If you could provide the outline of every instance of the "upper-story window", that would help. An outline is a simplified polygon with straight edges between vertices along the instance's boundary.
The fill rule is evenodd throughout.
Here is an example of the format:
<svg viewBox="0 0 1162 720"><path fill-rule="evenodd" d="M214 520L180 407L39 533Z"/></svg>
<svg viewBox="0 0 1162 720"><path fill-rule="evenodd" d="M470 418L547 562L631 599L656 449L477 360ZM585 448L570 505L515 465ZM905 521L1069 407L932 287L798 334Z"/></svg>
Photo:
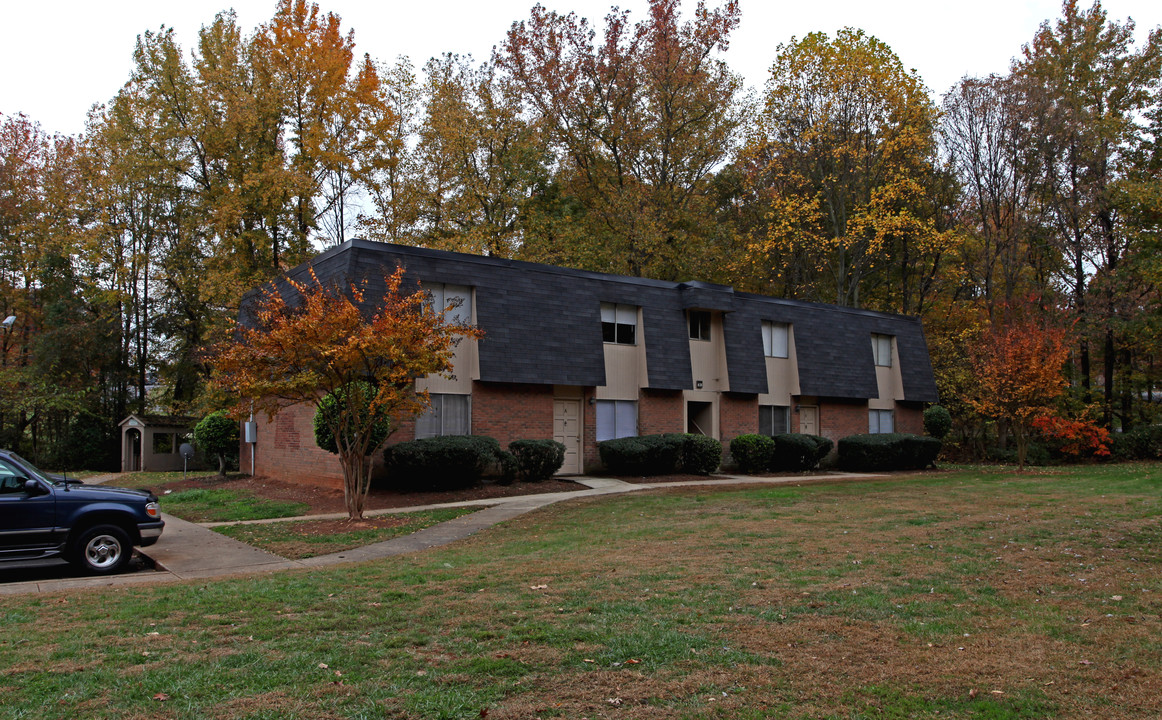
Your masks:
<svg viewBox="0 0 1162 720"><path fill-rule="evenodd" d="M871 338L872 342L872 347L875 361L875 365L885 367L892 367L892 336L888 335L872 334Z"/></svg>
<svg viewBox="0 0 1162 720"><path fill-rule="evenodd" d="M689 334L691 339L704 340L711 340L711 312L703 310L691 310L688 312L689 320Z"/></svg>
<svg viewBox="0 0 1162 720"><path fill-rule="evenodd" d="M602 330L604 343L611 343L631 345L636 345L636 331L638 308L631 305L608 303L601 303Z"/></svg>
<svg viewBox="0 0 1162 720"><path fill-rule="evenodd" d="M432 307L438 312L443 312L445 322L452 324L470 324L472 315L472 295L471 288L467 286L438 283L433 283L422 286L431 296ZM448 309L449 304L457 303L455 307Z"/></svg>
<svg viewBox="0 0 1162 720"><path fill-rule="evenodd" d="M788 356L790 326L788 324L768 321L762 321L762 331L765 357L787 358Z"/></svg>

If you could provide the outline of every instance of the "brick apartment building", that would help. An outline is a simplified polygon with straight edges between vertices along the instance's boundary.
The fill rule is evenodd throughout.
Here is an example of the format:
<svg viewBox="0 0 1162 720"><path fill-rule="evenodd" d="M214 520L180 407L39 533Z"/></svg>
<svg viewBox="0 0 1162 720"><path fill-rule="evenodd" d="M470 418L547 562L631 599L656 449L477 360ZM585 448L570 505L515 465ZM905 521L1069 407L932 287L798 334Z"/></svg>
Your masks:
<svg viewBox="0 0 1162 720"><path fill-rule="evenodd" d="M504 446L516 439L554 438L568 449L562 473L581 473L599 468L597 442L610 438L668 432L698 432L726 442L742 433L805 432L837 439L863 432L922 432L922 407L938 398L921 322L916 318L741 293L727 286L698 282L670 282L613 275L517 261L355 240L322 253L310 263L321 281L340 283L368 279L370 299L385 274L402 265L407 283L419 281L441 308L454 296L464 301L455 311L485 331L482 339L465 341L457 348L454 377L418 380L431 394L432 410L393 433L389 443L444 434L474 434L494 437ZM338 459L314 446L311 406L285 409L270 423L261 415L243 433L241 468L294 481L337 485L342 482ZM299 278L308 270L305 264L288 273Z"/></svg>

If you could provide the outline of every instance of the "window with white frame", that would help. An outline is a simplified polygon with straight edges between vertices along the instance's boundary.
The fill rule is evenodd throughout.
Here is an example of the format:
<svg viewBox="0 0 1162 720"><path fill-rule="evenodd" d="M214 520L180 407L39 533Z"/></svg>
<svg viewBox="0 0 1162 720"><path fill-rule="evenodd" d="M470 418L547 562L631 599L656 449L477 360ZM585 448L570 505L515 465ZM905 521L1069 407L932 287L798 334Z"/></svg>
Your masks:
<svg viewBox="0 0 1162 720"><path fill-rule="evenodd" d="M437 283L423 284L423 289L429 293L433 309L443 314L445 322L452 324L470 324L472 315L472 295L471 288L467 286ZM455 306L449 308L449 304Z"/></svg>
<svg viewBox="0 0 1162 720"><path fill-rule="evenodd" d="M868 432L871 434L885 434L894 432L894 414L892 410L883 410L871 409L869 412L869 428Z"/></svg>
<svg viewBox="0 0 1162 720"><path fill-rule="evenodd" d="M888 367L892 366L892 336L888 335L872 334L871 338L874 357L876 366Z"/></svg>
<svg viewBox="0 0 1162 720"><path fill-rule="evenodd" d="M601 307L603 342L608 343L631 345L636 345L636 330L638 311L638 306L602 302Z"/></svg>
<svg viewBox="0 0 1162 720"><path fill-rule="evenodd" d="M759 405L759 434L773 437L773 436L789 432L789 418L790 410L789 406L765 405Z"/></svg>
<svg viewBox="0 0 1162 720"><path fill-rule="evenodd" d="M711 340L711 312L703 310L688 310L689 322L689 335L691 339L704 340Z"/></svg>
<svg viewBox="0 0 1162 720"><path fill-rule="evenodd" d="M596 438L597 442L625 437L632 437L637 435L637 402L625 400L597 400L595 404L596 414Z"/></svg>
<svg viewBox="0 0 1162 720"><path fill-rule="evenodd" d="M470 435L471 396L467 395L430 393L431 408L415 419L415 439L421 439L431 437L450 435Z"/></svg>
<svg viewBox="0 0 1162 720"><path fill-rule="evenodd" d="M789 336L789 324L769 321L762 321L762 329L764 352L767 357L788 358Z"/></svg>

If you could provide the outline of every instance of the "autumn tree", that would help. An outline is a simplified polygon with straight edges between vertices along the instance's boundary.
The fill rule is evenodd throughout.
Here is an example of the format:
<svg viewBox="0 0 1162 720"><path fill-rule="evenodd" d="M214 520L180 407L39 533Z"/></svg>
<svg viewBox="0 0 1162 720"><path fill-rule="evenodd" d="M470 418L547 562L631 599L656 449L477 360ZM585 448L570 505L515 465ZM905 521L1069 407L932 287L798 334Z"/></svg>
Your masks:
<svg viewBox="0 0 1162 720"><path fill-rule="evenodd" d="M496 58L555 151L557 172L552 184L538 191L538 209L560 216L565 213L584 228L580 233L558 233L562 223L535 217L534 226L550 232L526 234L523 251L529 259L553 261L577 267L670 279L701 274L714 228L708 226L712 172L730 157L743 117L736 99L743 83L720 57L741 17L737 1L731 0L712 10L699 1L692 20L681 22L679 0L650 0L648 19L632 25L628 13L614 9L606 18L602 38L586 19L534 7L528 20L513 25ZM566 211L572 197L577 206Z"/></svg>
<svg viewBox="0 0 1162 720"><path fill-rule="evenodd" d="M371 294L368 283L352 284L348 289L322 284L312 271L306 280L285 279L285 287L266 286L252 309L252 323L240 324L235 338L218 347L215 358L215 384L238 402L233 411L239 418L257 409L271 418L290 405L309 404L318 408L330 396L329 411L320 414L335 442L343 472L346 507L351 519L361 519L369 486L369 457L377 428L387 416L397 428L401 419L416 415L428 407L428 392L415 390L416 377L450 374L456 338L480 336L475 328L445 319L445 308L433 308L425 291L404 293L402 268L385 277L383 293Z"/></svg>
<svg viewBox="0 0 1162 720"><path fill-rule="evenodd" d="M819 32L780 46L767 86L762 116L745 149L753 182L767 205L767 228L755 236L749 250L753 265L764 267L764 258L794 258L819 275L821 300L859 307L865 284L888 263L894 243L908 248L915 263L941 252L950 239L927 210L930 184L937 174L934 162L936 112L917 73L906 70L888 46L858 29L841 29L834 38ZM779 267L770 267L772 275L782 272Z"/></svg>
<svg viewBox="0 0 1162 720"><path fill-rule="evenodd" d="M1162 29L1155 29L1139 49L1134 46L1134 22L1110 22L1099 1L1085 11L1075 0L1065 0L1057 22L1045 21L1012 70L1029 130L1023 149L1025 161L1033 165L1035 194L1044 208L1046 231L1063 258L1060 280L1067 286L1081 332L1079 353L1080 381L1088 403L1092 380L1091 341L1101 346L1104 419L1108 424L1116 387L1118 294L1120 290L1112 280L1133 250L1128 244L1132 236L1123 222L1125 211L1117 186L1128 170L1125 159L1145 131L1140 115L1159 104L1157 94L1162 75ZM1093 279L1104 275L1109 281L1091 288Z"/></svg>
<svg viewBox="0 0 1162 720"><path fill-rule="evenodd" d="M1052 326L1042 319L1009 318L995 324L979 338L970 353L974 377L974 391L967 399L972 408L984 416L1008 423L1017 446L1018 467L1024 469L1032 425L1036 418L1051 413L1057 400L1064 394L1067 384L1064 369L1070 350L1070 340L1064 328Z"/></svg>

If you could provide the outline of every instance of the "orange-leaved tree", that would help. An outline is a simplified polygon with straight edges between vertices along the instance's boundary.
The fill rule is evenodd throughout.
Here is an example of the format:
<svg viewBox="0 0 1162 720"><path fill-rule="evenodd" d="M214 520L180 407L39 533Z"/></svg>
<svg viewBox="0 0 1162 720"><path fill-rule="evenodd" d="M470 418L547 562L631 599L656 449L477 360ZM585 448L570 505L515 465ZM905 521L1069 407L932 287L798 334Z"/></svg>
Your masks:
<svg viewBox="0 0 1162 720"><path fill-rule="evenodd" d="M1018 468L1023 470L1033 421L1038 417L1047 414L1064 392L1066 384L1063 368L1069 356L1070 347L1065 329L1034 319L1020 319L997 325L986 332L970 353L975 374L976 392L966 400L978 412L987 417L1008 422L1017 445Z"/></svg>
<svg viewBox="0 0 1162 720"><path fill-rule="evenodd" d="M432 308L425 291L407 293L401 290L403 268L385 276L383 295L370 296L366 282L342 287L323 284L311 269L309 281L286 280L282 291L273 285L264 288L252 314L253 323L240 324L234 336L215 348L215 383L237 401L232 411L239 417L258 409L272 419L282 408L307 402L319 407L328 398L329 411L319 414L334 440L343 471L346 506L350 519L361 519L369 487L369 456L383 438L382 425L386 418L396 428L399 420L422 412L429 404L428 392L415 390L415 379L428 375L450 375L457 338L481 336L479 329L446 319L448 308Z"/></svg>

